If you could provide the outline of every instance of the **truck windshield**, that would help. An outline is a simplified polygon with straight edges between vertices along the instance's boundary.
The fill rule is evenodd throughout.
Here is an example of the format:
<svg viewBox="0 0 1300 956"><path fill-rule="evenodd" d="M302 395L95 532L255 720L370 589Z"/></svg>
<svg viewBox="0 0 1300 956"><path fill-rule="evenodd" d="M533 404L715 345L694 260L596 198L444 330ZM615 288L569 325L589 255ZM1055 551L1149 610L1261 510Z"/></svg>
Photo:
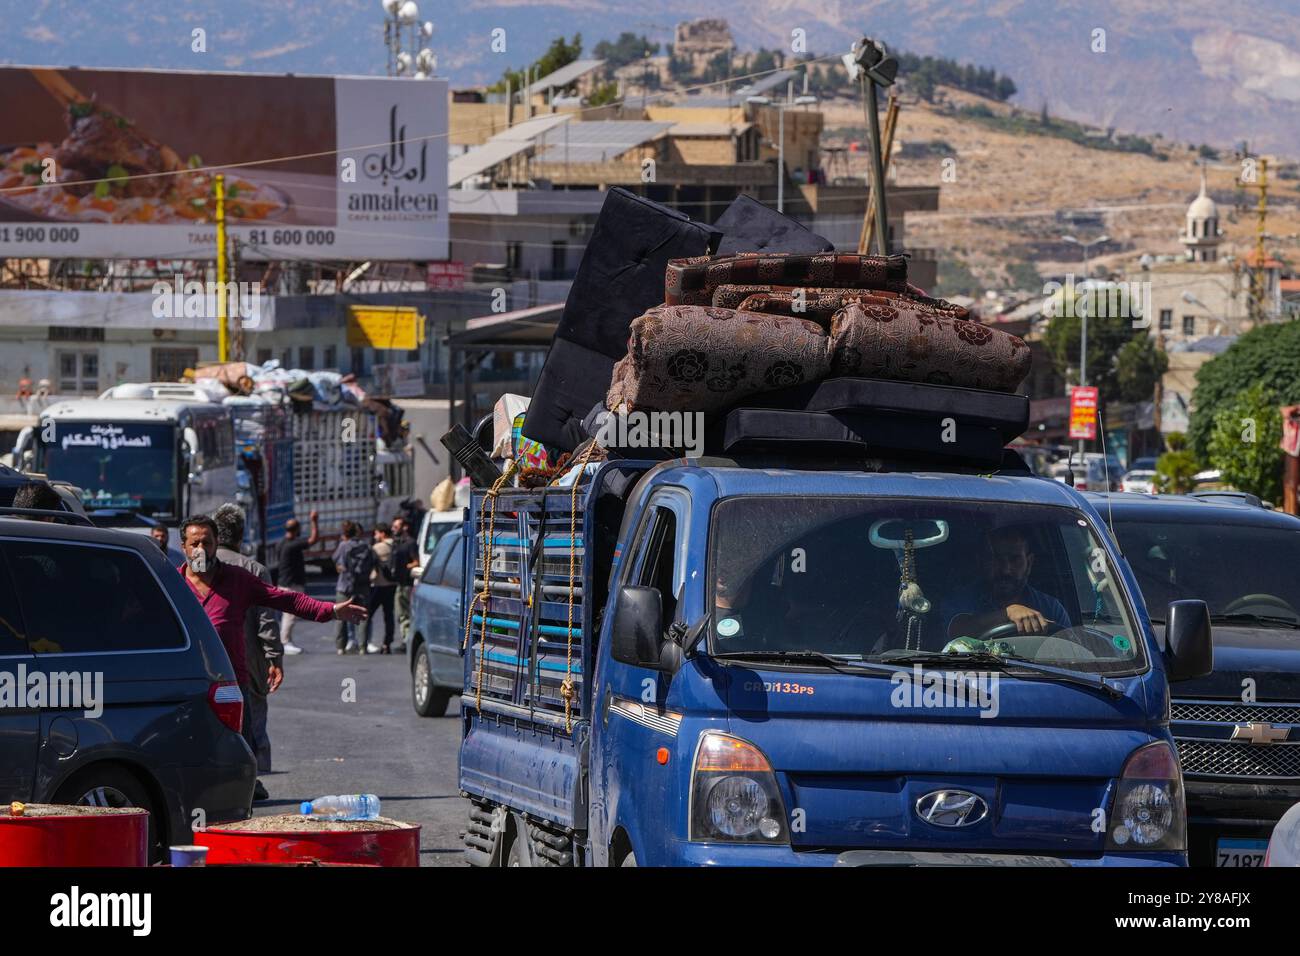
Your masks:
<svg viewBox="0 0 1300 956"><path fill-rule="evenodd" d="M1215 623L1300 629L1300 583L1295 572L1300 563L1300 532L1288 528L1225 524L1217 517L1212 521L1188 522L1116 521L1115 532L1153 615L1161 616L1170 601L1195 598L1206 601Z"/></svg>
<svg viewBox="0 0 1300 956"><path fill-rule="evenodd" d="M853 660L886 660L904 653L990 653L1091 673L1131 673L1146 666L1142 638L1105 550L1082 514L1064 507L972 501L765 496L729 498L715 508L711 532L710 578L713 584L712 653L813 651Z"/></svg>
<svg viewBox="0 0 1300 956"><path fill-rule="evenodd" d="M69 482L82 490L82 500L87 508L129 508L145 514L176 512L175 489L177 462L174 426L165 424L57 422L51 442L42 440L42 467L49 477Z"/></svg>

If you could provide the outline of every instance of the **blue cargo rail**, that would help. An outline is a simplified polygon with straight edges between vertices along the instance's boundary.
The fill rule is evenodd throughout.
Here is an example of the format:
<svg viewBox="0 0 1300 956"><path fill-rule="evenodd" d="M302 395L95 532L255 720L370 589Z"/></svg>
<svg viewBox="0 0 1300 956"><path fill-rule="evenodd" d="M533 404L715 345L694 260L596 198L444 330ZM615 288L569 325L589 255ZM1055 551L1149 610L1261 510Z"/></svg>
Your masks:
<svg viewBox="0 0 1300 956"><path fill-rule="evenodd" d="M590 669L588 634L591 622L583 585L590 575L590 559L584 544L587 530L586 487L578 490L576 527L571 488L540 491L505 489L496 498L495 513L484 489L473 493L465 527L464 570L468 606L463 703L463 738L459 786L472 796L511 806L566 829L585 825L585 812L578 797L579 749L586 732L587 704L583 679Z"/></svg>

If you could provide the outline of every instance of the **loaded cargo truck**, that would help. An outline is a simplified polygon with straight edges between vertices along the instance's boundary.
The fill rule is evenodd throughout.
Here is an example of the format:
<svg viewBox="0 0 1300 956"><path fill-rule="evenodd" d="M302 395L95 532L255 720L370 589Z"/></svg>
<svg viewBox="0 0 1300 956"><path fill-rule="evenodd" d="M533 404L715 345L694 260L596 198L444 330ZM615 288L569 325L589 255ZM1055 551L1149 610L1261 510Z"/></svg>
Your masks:
<svg viewBox="0 0 1300 956"><path fill-rule="evenodd" d="M410 494L413 464L408 452L380 449L375 415L358 407L343 407L327 410L315 409L292 414L294 513L303 527L307 527L311 510L317 510L321 535L319 541L304 556L333 572L331 556L339 541L343 521L356 521L368 534L377 521L390 519L396 511L398 501Z"/></svg>
<svg viewBox="0 0 1300 956"><path fill-rule="evenodd" d="M475 865L1186 865L1186 812L1181 771L1170 730L1169 683L1206 674L1213 665L1205 603L1182 600L1160 610L1166 626L1157 634L1127 563L1090 501L1069 486L1033 475L1006 445L1026 428L1029 402L1023 396L865 379L832 379L783 397L783 405L734 408L711 423L704 457L658 461L612 457L575 487L476 489L465 516L461 617L466 622L458 786L471 803L463 841Z"/></svg>

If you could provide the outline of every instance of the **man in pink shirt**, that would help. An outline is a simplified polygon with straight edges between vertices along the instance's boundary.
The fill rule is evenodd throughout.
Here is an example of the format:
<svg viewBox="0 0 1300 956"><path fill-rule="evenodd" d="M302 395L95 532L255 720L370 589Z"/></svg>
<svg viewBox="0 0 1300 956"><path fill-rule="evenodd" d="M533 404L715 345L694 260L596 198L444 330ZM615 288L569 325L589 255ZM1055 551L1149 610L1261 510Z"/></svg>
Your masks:
<svg viewBox="0 0 1300 956"><path fill-rule="evenodd" d="M217 538L215 522L205 514L188 518L181 526L180 533L186 564L179 569L213 625L226 649L242 689L249 685L249 675L245 647L244 622L249 607L265 607L322 623L332 620L342 620L349 623L363 622L367 616L366 608L349 600L335 604L314 599L304 594L269 585L246 570L217 561ZM270 677L272 685L278 685L281 675L273 673Z"/></svg>

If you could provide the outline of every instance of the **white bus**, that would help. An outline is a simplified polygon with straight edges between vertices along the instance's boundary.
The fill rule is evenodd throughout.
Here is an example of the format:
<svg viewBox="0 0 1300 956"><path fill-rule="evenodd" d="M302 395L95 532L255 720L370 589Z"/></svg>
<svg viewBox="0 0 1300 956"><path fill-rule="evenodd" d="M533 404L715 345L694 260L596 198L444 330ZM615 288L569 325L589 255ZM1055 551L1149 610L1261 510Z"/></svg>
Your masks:
<svg viewBox="0 0 1300 956"><path fill-rule="evenodd" d="M221 504L238 500L235 445L230 411L223 405L189 399L103 397L59 402L41 411L37 425L21 434L16 451L22 470L38 472L79 487L86 509L131 510L175 527L188 514L209 513Z"/></svg>

